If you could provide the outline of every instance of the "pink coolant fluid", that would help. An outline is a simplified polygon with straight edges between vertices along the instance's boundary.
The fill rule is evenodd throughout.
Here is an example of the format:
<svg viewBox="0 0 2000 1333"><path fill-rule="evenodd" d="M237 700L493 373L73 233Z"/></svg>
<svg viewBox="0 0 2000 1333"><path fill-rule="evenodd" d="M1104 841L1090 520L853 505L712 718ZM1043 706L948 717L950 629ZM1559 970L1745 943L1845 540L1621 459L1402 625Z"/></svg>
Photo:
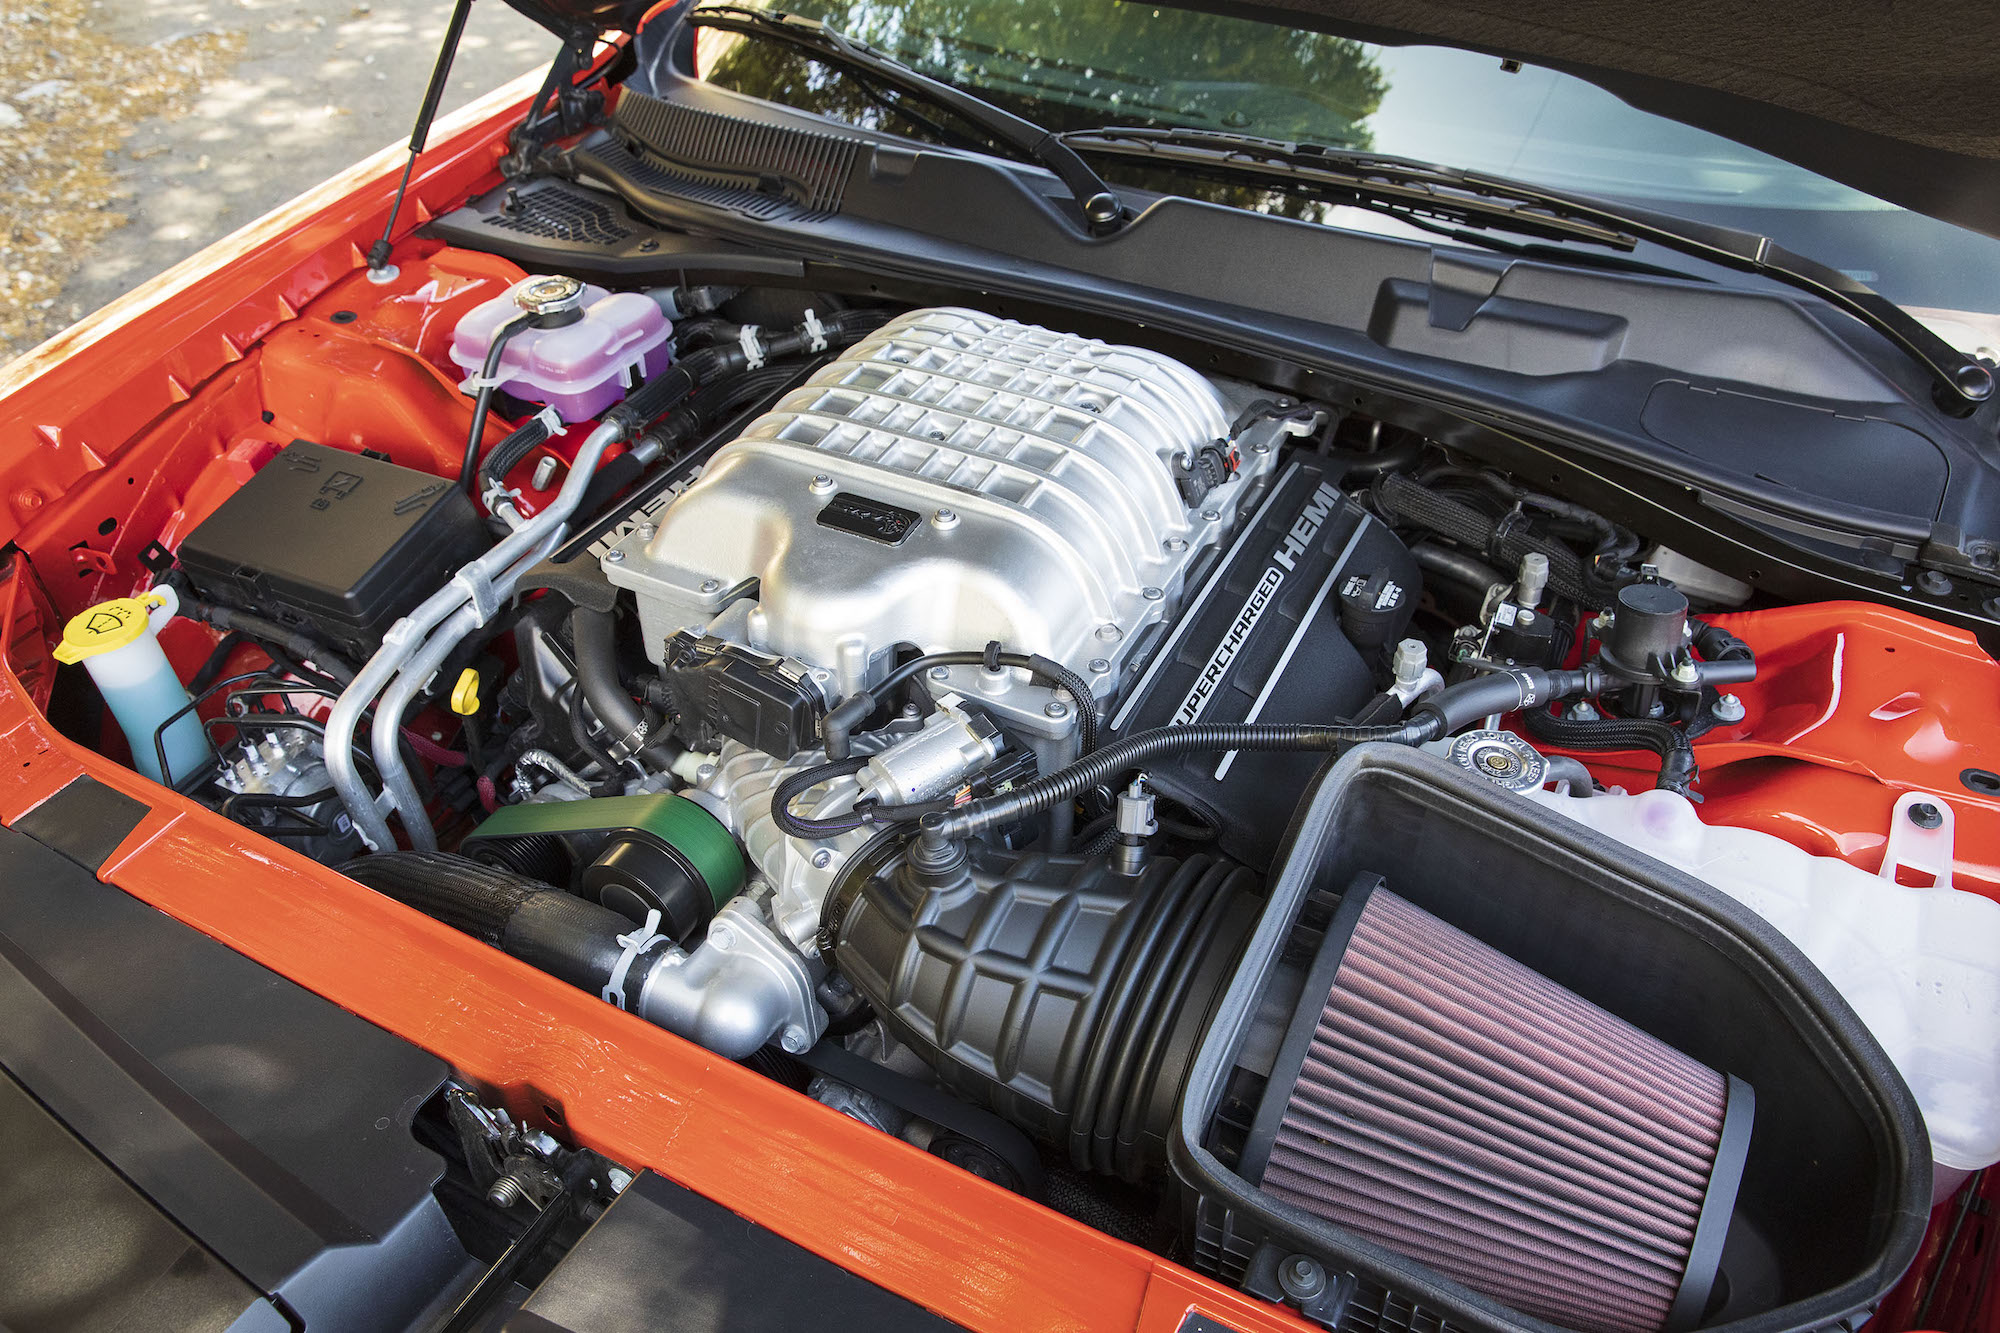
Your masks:
<svg viewBox="0 0 2000 1333"><path fill-rule="evenodd" d="M593 419L621 400L631 387L668 366L671 360L671 327L657 303L641 293L612 293L601 287L585 285L580 316L563 327L522 329L506 344L497 373L500 389L524 401L547 404L568 424ZM493 335L504 322L522 312L513 293L538 279L531 276L465 314L454 329L450 356L469 380L478 377Z"/></svg>

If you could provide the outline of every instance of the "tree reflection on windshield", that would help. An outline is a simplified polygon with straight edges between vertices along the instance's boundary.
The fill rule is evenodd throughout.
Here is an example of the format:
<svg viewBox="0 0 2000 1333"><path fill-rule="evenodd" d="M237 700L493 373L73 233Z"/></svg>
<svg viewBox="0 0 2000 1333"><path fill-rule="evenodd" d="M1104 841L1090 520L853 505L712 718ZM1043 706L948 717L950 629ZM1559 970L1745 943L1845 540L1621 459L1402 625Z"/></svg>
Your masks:
<svg viewBox="0 0 2000 1333"><path fill-rule="evenodd" d="M1362 44L1342 38L1259 25L1203 13L1095 0L886 0L787 0L784 10L822 21L930 75L952 83L1057 131L1117 124L1226 129L1359 148L1372 146L1365 121L1377 111L1388 85L1381 67ZM717 85L873 128L953 146L991 150L996 146L948 115L773 43L712 31L703 33L700 64L705 79ZM1294 216L1316 216L1320 206L1312 200L1104 162L1105 175L1121 183Z"/></svg>

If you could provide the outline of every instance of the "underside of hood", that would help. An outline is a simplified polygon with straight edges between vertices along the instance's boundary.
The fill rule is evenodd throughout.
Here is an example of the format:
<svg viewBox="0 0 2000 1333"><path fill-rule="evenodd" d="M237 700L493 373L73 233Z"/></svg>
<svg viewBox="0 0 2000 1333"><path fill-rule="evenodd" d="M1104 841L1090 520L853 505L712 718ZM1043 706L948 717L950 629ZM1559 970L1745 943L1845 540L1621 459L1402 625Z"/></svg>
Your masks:
<svg viewBox="0 0 2000 1333"><path fill-rule="evenodd" d="M1166 4L1341 35L1384 45L1445 45L1559 70L1596 84L1636 107L1733 139L1890 202L1993 236L2000 232L2000 0L1970 0L1950 7L1871 0L1688 0L1664 5L1604 0L1164 0ZM506 0L510 5L575 44L601 32L633 30L658 0Z"/></svg>
<svg viewBox="0 0 2000 1333"><path fill-rule="evenodd" d="M1733 139L1882 199L1990 235L2000 235L2000 4L1985 0L1950 7L1846 0L1689 0L1668 4L1634 4L1624 0L1257 0L1166 0L1176 6L1327 32L1384 45L1444 45L1560 70L1596 84L1636 107Z"/></svg>

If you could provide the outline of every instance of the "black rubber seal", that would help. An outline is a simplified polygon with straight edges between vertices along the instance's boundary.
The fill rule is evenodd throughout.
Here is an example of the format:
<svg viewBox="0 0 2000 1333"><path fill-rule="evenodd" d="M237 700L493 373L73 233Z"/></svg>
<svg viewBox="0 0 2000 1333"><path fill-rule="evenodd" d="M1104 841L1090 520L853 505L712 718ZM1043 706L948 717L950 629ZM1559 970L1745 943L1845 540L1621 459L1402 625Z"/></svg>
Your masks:
<svg viewBox="0 0 2000 1333"><path fill-rule="evenodd" d="M15 821L11 827L95 874L153 808L86 775L80 776Z"/></svg>
<svg viewBox="0 0 2000 1333"><path fill-rule="evenodd" d="M1681 1333L1698 1325L1708 1303L1718 1273L1745 1166L1755 1118L1756 1100L1753 1087L1734 1075L1726 1075L1727 1091L1723 1120L1708 1185L1691 1244L1682 1280L1663 1326L1663 1333Z"/></svg>
<svg viewBox="0 0 2000 1333"><path fill-rule="evenodd" d="M1335 979L1361 915L1374 890L1386 882L1379 874L1363 873L1348 887L1328 924L1300 994L1297 1007L1288 1026L1249 1133L1244 1142L1237 1174L1252 1185L1260 1185L1277 1132L1291 1099Z"/></svg>

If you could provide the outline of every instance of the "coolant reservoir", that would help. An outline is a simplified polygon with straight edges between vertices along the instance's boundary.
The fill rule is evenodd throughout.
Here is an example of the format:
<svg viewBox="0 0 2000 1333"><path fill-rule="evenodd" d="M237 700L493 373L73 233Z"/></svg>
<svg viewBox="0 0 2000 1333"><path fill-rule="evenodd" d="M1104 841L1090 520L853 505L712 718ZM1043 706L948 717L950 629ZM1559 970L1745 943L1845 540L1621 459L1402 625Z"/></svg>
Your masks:
<svg viewBox="0 0 2000 1333"><path fill-rule="evenodd" d="M1980 895L1945 887L1911 887L1867 873L1837 858L1817 856L1760 831L1703 824L1686 798L1656 789L1635 795L1606 794L1580 799L1537 790L1529 798L1707 883L1741 902L1779 930L1812 961L1856 1011L1904 1077L1924 1115L1938 1166L1970 1171L2000 1161L2000 904Z"/></svg>
<svg viewBox="0 0 2000 1333"><path fill-rule="evenodd" d="M659 306L648 296L631 292L613 294L599 286L583 285L580 308L567 314L568 322L521 330L507 342L496 376L499 388L521 400L550 405L567 424L593 419L622 399L628 388L669 365L671 328ZM516 294L548 278L530 277L467 312L455 327L449 355L469 379L480 374L491 342L501 325L523 313ZM469 393L479 386L466 384Z"/></svg>
<svg viewBox="0 0 2000 1333"><path fill-rule="evenodd" d="M201 767L212 754L199 719L192 709L181 714L161 735L169 772L163 778L155 738L163 723L192 702L156 638L157 630L178 612L178 599L172 587L160 587L137 596L102 602L70 619L53 654L62 663L83 663L125 734L138 770L155 781L180 781Z"/></svg>

